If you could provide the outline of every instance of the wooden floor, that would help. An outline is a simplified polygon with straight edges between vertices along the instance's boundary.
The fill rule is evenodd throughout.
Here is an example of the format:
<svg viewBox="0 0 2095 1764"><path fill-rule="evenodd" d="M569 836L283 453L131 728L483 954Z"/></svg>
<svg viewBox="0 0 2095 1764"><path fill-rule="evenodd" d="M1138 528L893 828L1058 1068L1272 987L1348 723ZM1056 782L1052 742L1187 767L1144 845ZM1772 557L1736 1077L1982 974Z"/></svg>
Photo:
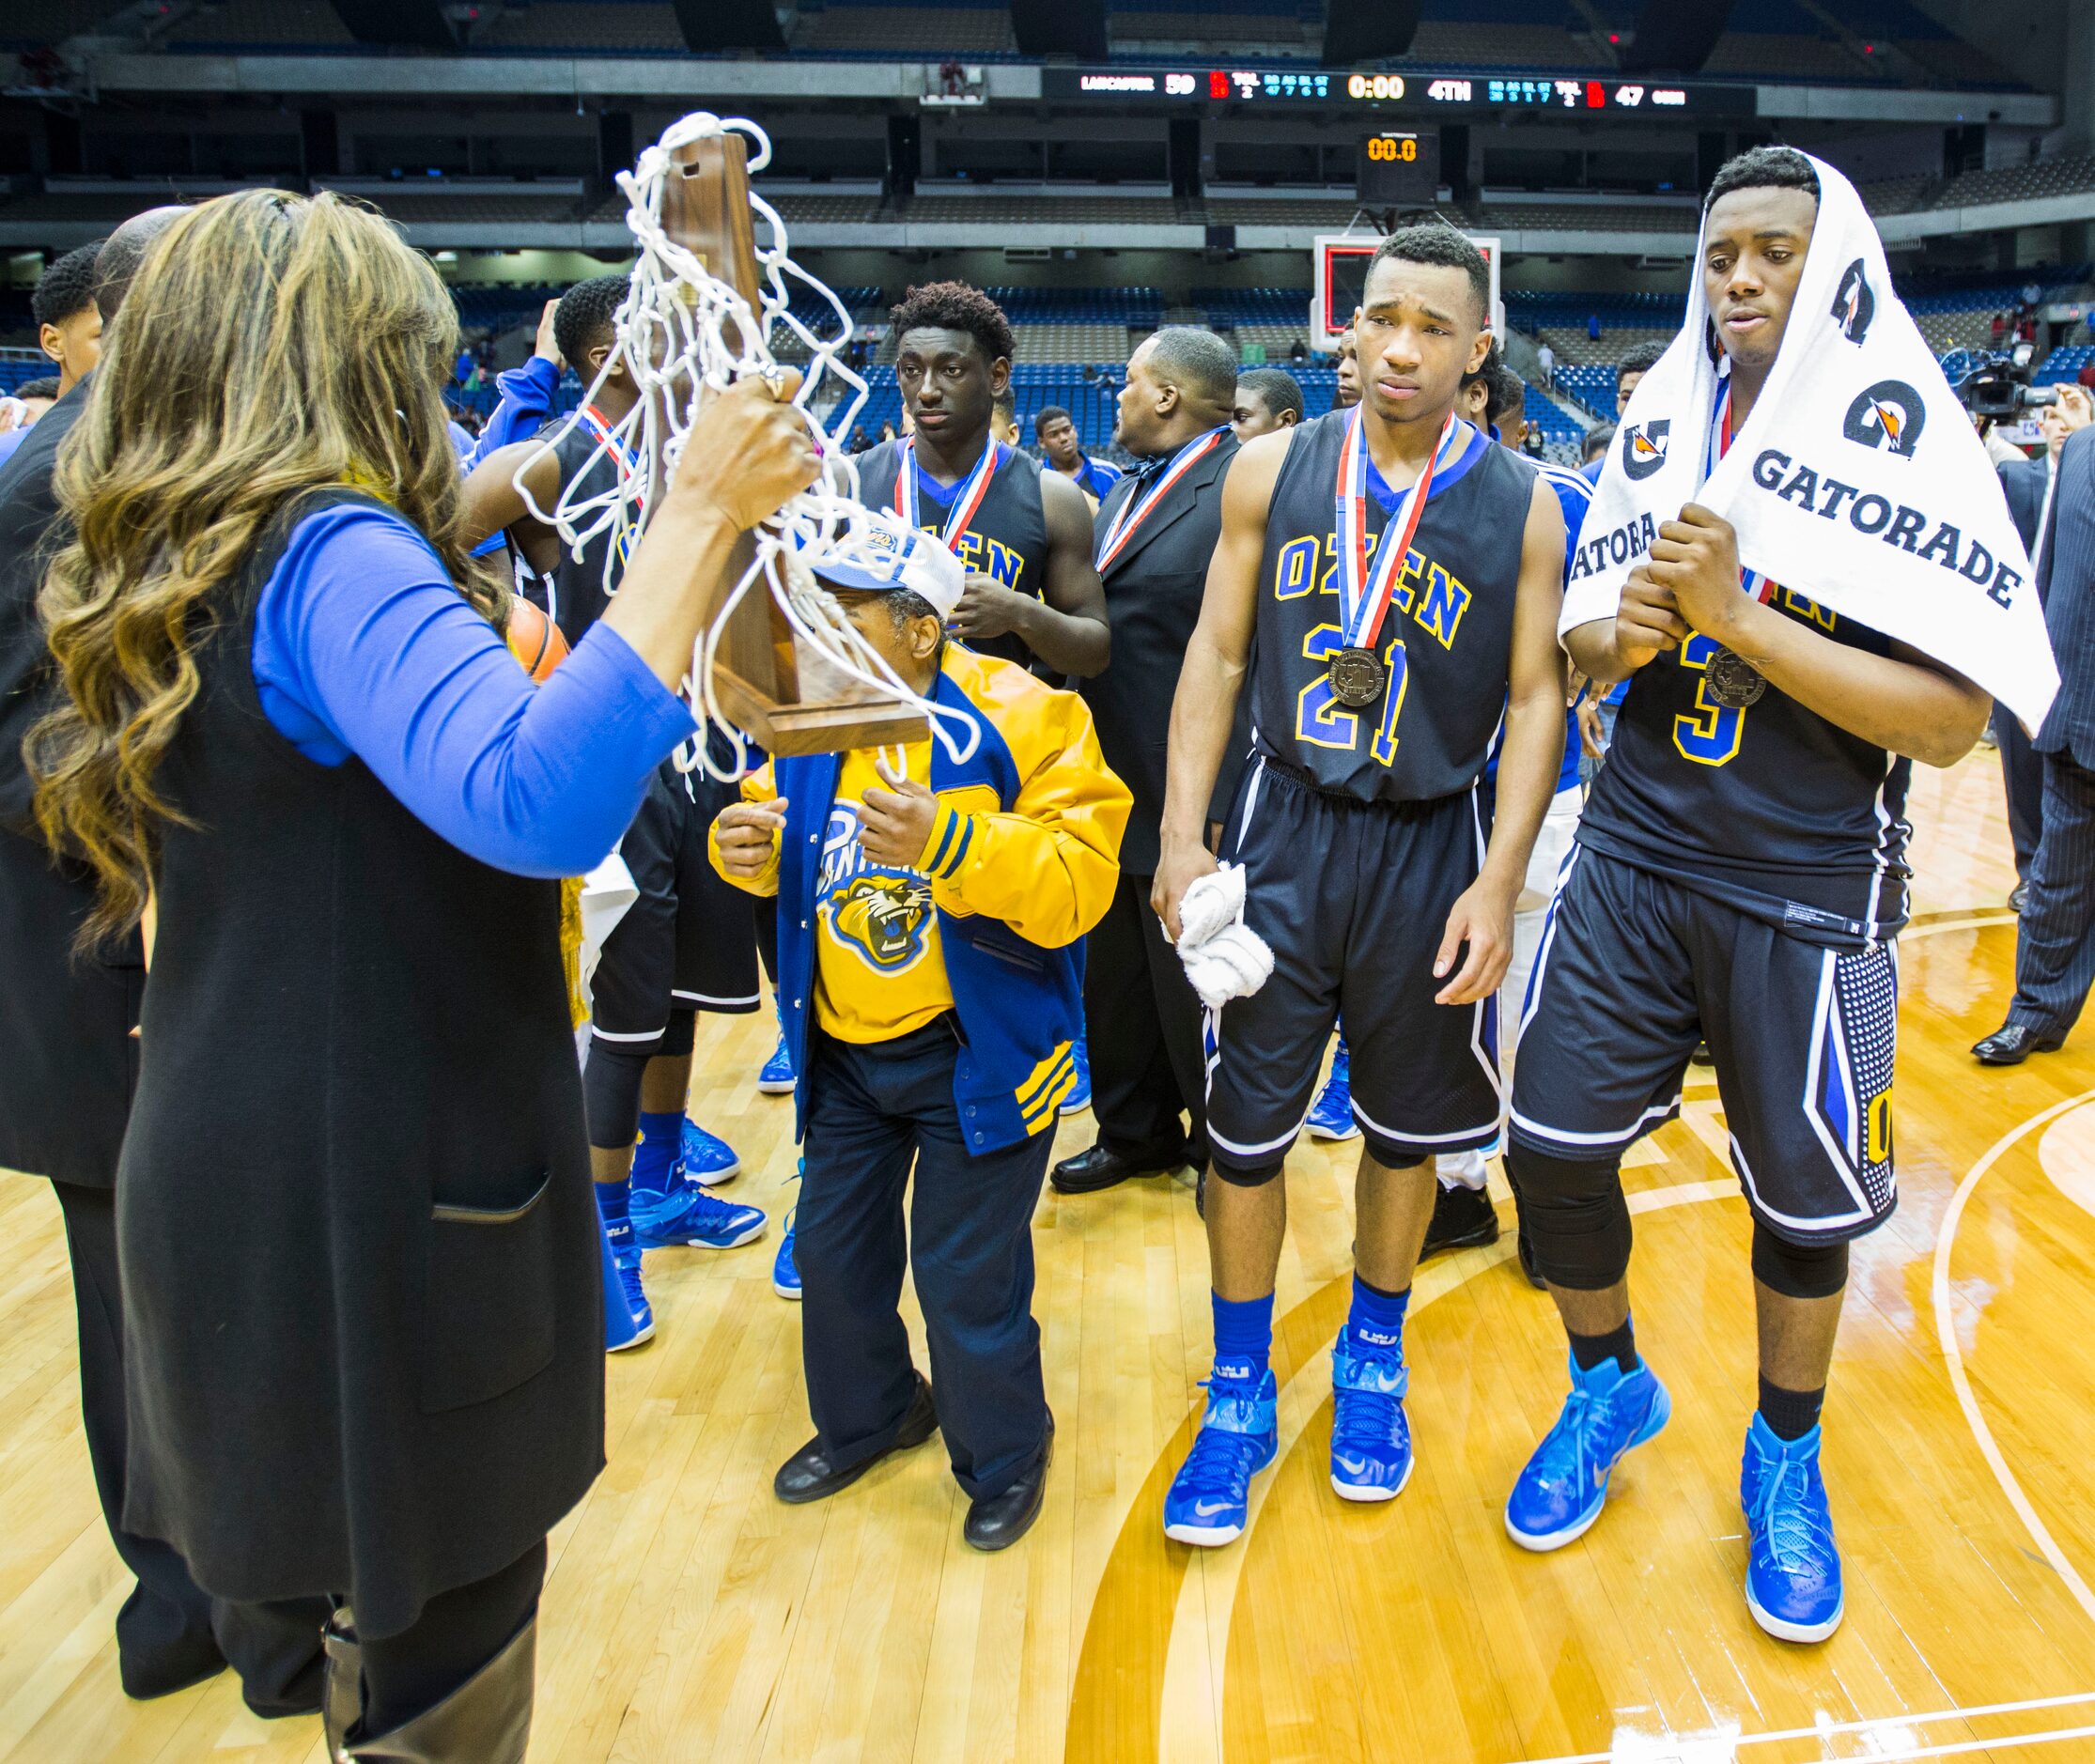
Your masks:
<svg viewBox="0 0 2095 1764"><path fill-rule="evenodd" d="M2014 933L1998 770L1990 751L1917 781L1917 919L1903 941L1898 1215L1859 1248L1828 1411L1826 1464L1849 1578L1847 1623L1827 1646L1801 1650L1763 1638L1743 1607L1737 1458L1754 1390L1746 1228L1707 1069L1690 1078L1686 1114L1632 1154L1639 1340L1674 1392L1670 1428L1623 1469L1605 1520L1581 1542L1543 1559L1514 1550L1499 1526L1505 1490L1561 1398L1563 1346L1550 1307L1508 1265L1511 1240L1432 1263L1418 1282L1410 1338L1419 1474L1399 1502L1349 1508L1327 1487L1328 1350L1348 1293L1351 1151L1298 1150L1276 1326L1283 1449L1239 1545L1193 1553L1161 1538L1158 1502L1189 1437L1209 1346L1205 1246L1187 1190L1162 1181L1039 1205L1037 1303L1060 1445L1044 1519L1017 1549L985 1559L960 1543L961 1501L934 1443L812 1509L776 1505L769 1475L810 1431L799 1378L799 1311L768 1288L777 1217L791 1201L790 1104L752 1089L769 1018L705 1029L696 1112L744 1154L735 1197L775 1209L772 1235L737 1252L651 1255L657 1342L610 1362L610 1469L557 1536L544 1610L535 1760L1417 1760L1420 1763L1967 1757L2095 1760L2095 1029L2014 1072L1982 1073L1964 1048L2000 1020L2010 992ZM0 1757L34 1761L320 1759L317 1723L254 1721L228 1679L146 1706L118 1691L110 1623L126 1587L101 1524L78 1427L70 1300L55 1208L41 1183L0 1175ZM1083 1116L1063 1123L1063 1150L1089 1142Z"/></svg>

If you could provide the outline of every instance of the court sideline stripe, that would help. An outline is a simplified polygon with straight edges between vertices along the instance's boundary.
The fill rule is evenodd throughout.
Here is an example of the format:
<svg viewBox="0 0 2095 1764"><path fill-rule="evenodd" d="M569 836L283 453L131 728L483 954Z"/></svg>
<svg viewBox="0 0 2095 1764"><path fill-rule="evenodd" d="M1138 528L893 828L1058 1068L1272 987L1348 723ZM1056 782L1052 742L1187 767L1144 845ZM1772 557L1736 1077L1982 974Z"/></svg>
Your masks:
<svg viewBox="0 0 2095 1764"><path fill-rule="evenodd" d="M2095 1703L2095 1691L2017 1701L1866 1718L1729 1737L1733 1752L1744 1746L1865 1734L1886 1727L1923 1726L1952 1720L1972 1720ZM2095 1725L1993 1739L1947 1742L1936 1746L1857 1755L1870 1760L1911 1759L2023 1745L2095 1735ZM1523 1764L1618 1764L1628 1756L1654 1756L1640 1749L1678 1740L1683 1746L1700 1746L1726 1736L1685 1734L1647 1735L1630 1735L1640 1752L1627 1756L1616 1749L1529 1760Z"/></svg>
<svg viewBox="0 0 2095 1764"><path fill-rule="evenodd" d="M2042 1555L2058 1575L2086 1616L2095 1622L2095 1595L2053 1538L2006 1461L1977 1401L1965 1370L1950 1305L1949 1265L1956 1234L1969 1199L1979 1183L2011 1148L2040 1126L2095 1099L2095 1089L2060 1102L2028 1118L1995 1142L1970 1169L1956 1189L1939 1229L1932 1271L1932 1293L1939 1341L1954 1394L1982 1454L2003 1492Z"/></svg>

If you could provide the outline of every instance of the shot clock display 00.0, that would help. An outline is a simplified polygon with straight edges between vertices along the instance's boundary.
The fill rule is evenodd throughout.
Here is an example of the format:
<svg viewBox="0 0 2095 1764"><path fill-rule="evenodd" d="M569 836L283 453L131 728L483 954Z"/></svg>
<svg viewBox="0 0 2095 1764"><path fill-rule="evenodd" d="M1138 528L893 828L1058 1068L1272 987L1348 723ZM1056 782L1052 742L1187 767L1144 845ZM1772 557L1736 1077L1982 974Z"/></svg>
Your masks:
<svg viewBox="0 0 2095 1764"><path fill-rule="evenodd" d="M1436 130L1384 131L1368 135L1360 142L1357 176L1357 197L1363 206L1379 209L1429 204L1434 200L1440 178L1439 137Z"/></svg>

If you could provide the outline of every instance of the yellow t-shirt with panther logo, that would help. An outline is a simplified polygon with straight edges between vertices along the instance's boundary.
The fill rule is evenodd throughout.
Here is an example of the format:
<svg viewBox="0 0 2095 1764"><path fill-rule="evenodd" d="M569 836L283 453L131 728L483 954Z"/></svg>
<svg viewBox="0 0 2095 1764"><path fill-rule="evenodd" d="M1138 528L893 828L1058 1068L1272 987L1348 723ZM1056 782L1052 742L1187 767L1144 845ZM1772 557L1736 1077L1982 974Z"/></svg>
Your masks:
<svg viewBox="0 0 2095 1764"><path fill-rule="evenodd" d="M845 753L823 842L815 897L817 916L815 1009L818 1026L840 1041L861 1044L892 1040L921 1028L954 1006L942 954L930 879L919 871L876 864L867 859L860 843L861 805L865 789L882 786L873 750L854 750ZM931 748L927 739L907 749L908 776L928 783Z"/></svg>

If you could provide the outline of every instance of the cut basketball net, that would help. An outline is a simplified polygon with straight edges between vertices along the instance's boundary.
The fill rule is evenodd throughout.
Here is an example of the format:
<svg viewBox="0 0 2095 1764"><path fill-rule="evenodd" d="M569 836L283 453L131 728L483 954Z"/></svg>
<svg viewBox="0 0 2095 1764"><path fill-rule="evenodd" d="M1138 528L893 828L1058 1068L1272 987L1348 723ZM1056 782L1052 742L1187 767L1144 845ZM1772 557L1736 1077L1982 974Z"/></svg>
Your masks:
<svg viewBox="0 0 2095 1764"><path fill-rule="evenodd" d="M737 133L749 142L748 171L761 170L771 155L768 135L753 121L699 112L678 120L616 180L628 201L627 220L639 250L627 296L615 314L617 343L582 403L543 443L550 450L579 426L587 426L613 468L611 487L586 494L577 472L550 513L538 507L524 480L535 453L514 479L532 515L554 528L579 562L590 543L607 534L604 589L610 596L647 521L649 487L671 481L704 397L752 375L783 383L770 341L781 327L809 351L794 403L812 429L822 467L816 482L753 532L754 558L699 637L684 689L701 730L720 730L735 756L725 768L709 756L703 736L679 753L678 765L732 782L749 770L749 741L717 699L713 686L716 651L737 608L762 582L799 643L849 679L891 696L923 717L956 765L970 759L980 736L971 715L922 698L900 680L814 578L824 558L854 551L866 526L883 518L857 502L858 469L842 443L868 395L865 381L837 356L852 330L851 315L832 290L792 260L786 225L771 207L752 191L750 208L771 228L771 244L754 247L763 285L754 305L664 230L663 193L676 150L701 140ZM594 411L597 392L622 359L642 395L617 425L606 425ZM829 308L812 326L792 310L795 288L806 288ZM817 401L837 393L826 421L815 414Z"/></svg>

